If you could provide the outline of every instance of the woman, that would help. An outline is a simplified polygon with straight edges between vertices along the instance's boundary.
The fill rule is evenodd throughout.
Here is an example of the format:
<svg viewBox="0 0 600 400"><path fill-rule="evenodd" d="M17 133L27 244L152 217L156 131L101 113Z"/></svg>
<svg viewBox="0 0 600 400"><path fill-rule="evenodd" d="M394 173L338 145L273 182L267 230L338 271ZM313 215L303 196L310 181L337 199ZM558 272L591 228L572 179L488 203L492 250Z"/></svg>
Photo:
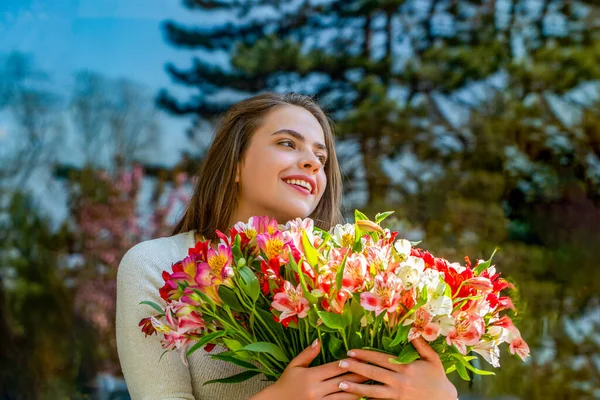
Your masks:
<svg viewBox="0 0 600 400"><path fill-rule="evenodd" d="M202 386L205 381L232 375L243 371L234 365L213 359L201 349L189 356L189 366L184 365L176 352L165 353L159 363L162 350L157 336L145 338L137 324L149 311L138 304L145 299L161 303L158 289L162 284L161 271L186 256L188 248L204 238L216 241L214 230L226 231L238 221L247 221L252 215L267 215L282 223L295 218L311 217L317 226L326 229L340 222L341 177L335 151L332 129L325 114L311 98L296 94L265 93L237 103L225 114L204 162L192 199L184 215L171 236L142 242L128 251L121 261L117 279L117 346L124 376L133 399L248 399L258 400L281 399L324 399L335 400L358 399L362 397L404 399L456 399L456 390L447 378L437 355L422 338L413 342L423 359L404 366L393 365L380 353L363 350L351 351L347 360L314 367L307 366L319 353L320 342L316 342L293 359L277 382L270 384L258 376L243 383L231 385L217 384ZM364 385L368 379L375 379L383 385Z"/></svg>

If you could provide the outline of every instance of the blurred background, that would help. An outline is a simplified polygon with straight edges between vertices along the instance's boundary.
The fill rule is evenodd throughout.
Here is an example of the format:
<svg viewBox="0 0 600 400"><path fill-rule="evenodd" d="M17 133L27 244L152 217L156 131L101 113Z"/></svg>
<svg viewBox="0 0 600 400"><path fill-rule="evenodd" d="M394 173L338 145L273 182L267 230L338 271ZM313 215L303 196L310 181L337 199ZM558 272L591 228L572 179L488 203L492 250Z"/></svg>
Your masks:
<svg viewBox="0 0 600 400"><path fill-rule="evenodd" d="M504 348L496 377L474 377L470 383L453 378L462 399L600 399L600 8L595 0L331 0L0 0L0 397L4 399L128 399L116 352L114 324L116 271L123 253L142 240L166 236L191 195L193 177L211 139L216 117L234 102L264 90L295 91L316 96L336 122L337 146L345 180L344 210L349 219L355 207L372 217L377 211L396 210L393 227L431 252L454 261L489 257L496 246L501 247L494 260L502 275L518 282L516 321L533 354L524 364Z"/></svg>

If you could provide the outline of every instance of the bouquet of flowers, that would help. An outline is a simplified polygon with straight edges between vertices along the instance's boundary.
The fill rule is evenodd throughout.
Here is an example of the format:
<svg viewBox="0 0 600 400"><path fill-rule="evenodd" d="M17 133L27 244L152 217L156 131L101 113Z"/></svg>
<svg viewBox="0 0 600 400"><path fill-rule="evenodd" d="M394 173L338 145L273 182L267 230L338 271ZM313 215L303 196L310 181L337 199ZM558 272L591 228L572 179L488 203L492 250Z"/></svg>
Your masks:
<svg viewBox="0 0 600 400"><path fill-rule="evenodd" d="M525 359L529 354L529 348L507 314L508 309L515 311L510 297L500 293L506 289L514 289L513 285L500 277L490 259L472 264L466 256L464 265L437 258L407 240L397 238L397 233L380 225L392 212L377 214L374 222L355 210L355 224L335 225L329 232L316 228L310 218L290 221L284 226L267 217L251 217L247 223L239 222L231 230L229 236L217 231L220 242L214 249L210 241L200 241L188 251L188 256L163 273L165 284L159 291L165 306L146 301L141 303L152 307L159 313L140 321L141 329L147 336L157 332L165 336L161 341L166 352L178 348L185 364L190 354L202 347L208 352L217 344L226 350L210 356L244 367L245 371L237 375L207 382L236 383L261 373L268 379L275 380L282 374L288 362L317 338L322 342L321 353L314 363L322 364L345 358L347 350L356 348L376 350L390 354L390 362L402 364L417 360L420 356L409 341L422 336L439 355L447 373L455 371L465 380L470 379L467 370L486 376L494 373L473 367L471 351L477 353L495 367L499 367L499 344L507 342L511 353Z"/></svg>

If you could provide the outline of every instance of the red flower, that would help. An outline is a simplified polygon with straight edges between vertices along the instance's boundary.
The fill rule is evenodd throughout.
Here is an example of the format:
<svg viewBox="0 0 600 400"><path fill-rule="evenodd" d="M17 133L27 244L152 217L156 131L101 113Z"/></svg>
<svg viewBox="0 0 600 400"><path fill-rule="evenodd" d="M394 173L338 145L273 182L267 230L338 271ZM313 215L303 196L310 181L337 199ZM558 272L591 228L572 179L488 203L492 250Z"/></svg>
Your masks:
<svg viewBox="0 0 600 400"><path fill-rule="evenodd" d="M145 337L149 336L157 332L156 331L156 330L152 324L151 319L151 317L148 317L141 320L138 326L142 327L142 331L145 335Z"/></svg>

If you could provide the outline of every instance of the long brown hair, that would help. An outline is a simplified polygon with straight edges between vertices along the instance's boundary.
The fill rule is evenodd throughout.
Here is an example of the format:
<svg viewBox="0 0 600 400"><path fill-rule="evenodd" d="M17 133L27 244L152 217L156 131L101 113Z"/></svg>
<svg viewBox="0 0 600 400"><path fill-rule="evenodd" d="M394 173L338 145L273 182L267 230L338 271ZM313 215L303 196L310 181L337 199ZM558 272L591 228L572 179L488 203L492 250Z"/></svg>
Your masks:
<svg viewBox="0 0 600 400"><path fill-rule="evenodd" d="M267 113L278 106L293 105L303 107L315 117L323 129L325 143L329 153L325 168L327 179L327 186L319 203L310 216L318 227L325 229L342 222L342 215L340 210L342 194L342 179L336 154L332 123L318 104L311 97L295 93L278 94L271 92L266 92L233 104L223 116L216 130L214 139L202 164L192 198L183 216L172 231L173 235L195 229L203 238L215 239L215 230L226 232L231 217L237 205L237 187L235 180L237 163L242 159L254 133ZM287 221L277 221L282 224Z"/></svg>

